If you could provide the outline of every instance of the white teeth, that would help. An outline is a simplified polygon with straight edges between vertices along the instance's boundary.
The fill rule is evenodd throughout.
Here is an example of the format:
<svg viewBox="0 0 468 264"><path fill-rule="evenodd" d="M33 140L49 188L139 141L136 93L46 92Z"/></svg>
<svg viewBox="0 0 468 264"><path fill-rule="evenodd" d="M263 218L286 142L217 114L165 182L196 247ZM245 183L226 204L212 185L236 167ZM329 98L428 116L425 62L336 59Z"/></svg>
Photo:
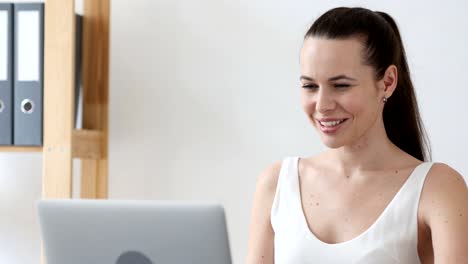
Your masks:
<svg viewBox="0 0 468 264"><path fill-rule="evenodd" d="M344 119L342 120L333 121L327 122L321 122L319 121L321 125L325 126L326 127L333 127L343 122L344 120Z"/></svg>

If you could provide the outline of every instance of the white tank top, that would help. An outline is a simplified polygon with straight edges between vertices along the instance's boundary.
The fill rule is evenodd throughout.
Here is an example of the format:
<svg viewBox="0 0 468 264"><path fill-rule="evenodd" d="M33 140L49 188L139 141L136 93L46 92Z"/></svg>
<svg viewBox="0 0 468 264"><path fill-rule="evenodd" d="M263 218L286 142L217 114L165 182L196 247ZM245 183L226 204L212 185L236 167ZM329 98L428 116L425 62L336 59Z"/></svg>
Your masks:
<svg viewBox="0 0 468 264"><path fill-rule="evenodd" d="M428 162L423 163L416 167L392 200L373 224L363 233L352 239L341 243L331 244L319 240L309 229L303 212L300 194L299 183L298 163L299 157L290 157L283 160L271 212L271 223L275 233L274 242L274 254L275 264L300 264L304 263L323 264L341 264L345 263L356 264L393 264L398 263L411 264L420 263L417 248L418 237L417 233L418 229L417 215L420 195L426 175L432 165Z"/></svg>

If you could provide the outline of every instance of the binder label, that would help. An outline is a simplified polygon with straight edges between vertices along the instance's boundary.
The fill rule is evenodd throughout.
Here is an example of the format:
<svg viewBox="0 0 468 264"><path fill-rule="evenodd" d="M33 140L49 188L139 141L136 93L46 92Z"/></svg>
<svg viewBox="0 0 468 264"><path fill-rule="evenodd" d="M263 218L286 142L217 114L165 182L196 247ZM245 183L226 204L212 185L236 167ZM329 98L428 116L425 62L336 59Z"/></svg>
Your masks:
<svg viewBox="0 0 468 264"><path fill-rule="evenodd" d="M8 12L4 10L1 10L0 13L0 81L6 81L7 79L8 72L7 67L9 67L8 62L8 45L7 41L10 39L8 35Z"/></svg>
<svg viewBox="0 0 468 264"><path fill-rule="evenodd" d="M39 49L40 45L40 39L39 11L20 11L18 14L18 30L17 35L18 39L17 43L18 53L18 81L39 81L39 69L40 53Z"/></svg>

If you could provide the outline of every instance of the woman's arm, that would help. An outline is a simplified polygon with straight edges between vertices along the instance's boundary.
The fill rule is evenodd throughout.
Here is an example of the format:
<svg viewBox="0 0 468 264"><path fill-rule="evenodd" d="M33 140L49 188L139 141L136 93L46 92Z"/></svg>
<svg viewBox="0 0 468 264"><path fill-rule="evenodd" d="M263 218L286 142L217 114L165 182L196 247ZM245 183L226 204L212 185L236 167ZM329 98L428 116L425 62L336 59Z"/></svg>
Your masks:
<svg viewBox="0 0 468 264"><path fill-rule="evenodd" d="M282 162L278 161L261 173L257 180L256 188L251 213L251 219L249 237L247 259L246 264L274 264L274 249L273 245L274 237L274 233L271 225L270 216L271 209L276 190L278 178Z"/></svg>
<svg viewBox="0 0 468 264"><path fill-rule="evenodd" d="M438 163L433 165L434 166L426 180L425 186L430 197L426 200L429 207L426 219L428 225L431 231L434 254L434 264L468 264L468 189L463 177L456 171L447 165Z"/></svg>

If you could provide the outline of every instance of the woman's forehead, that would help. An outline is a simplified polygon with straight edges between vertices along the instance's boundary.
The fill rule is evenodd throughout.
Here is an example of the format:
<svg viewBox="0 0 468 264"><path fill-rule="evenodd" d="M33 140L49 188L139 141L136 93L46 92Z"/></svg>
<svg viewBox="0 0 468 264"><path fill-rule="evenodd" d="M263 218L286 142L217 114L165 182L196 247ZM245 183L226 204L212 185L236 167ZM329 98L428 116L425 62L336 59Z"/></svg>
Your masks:
<svg viewBox="0 0 468 264"><path fill-rule="evenodd" d="M368 68L363 63L363 58L362 54L363 46L361 42L358 38L337 39L333 39L314 37L307 37L304 41L300 56L301 72L304 74L313 74L317 78L335 74L338 72L341 74L360 74L364 68Z"/></svg>

